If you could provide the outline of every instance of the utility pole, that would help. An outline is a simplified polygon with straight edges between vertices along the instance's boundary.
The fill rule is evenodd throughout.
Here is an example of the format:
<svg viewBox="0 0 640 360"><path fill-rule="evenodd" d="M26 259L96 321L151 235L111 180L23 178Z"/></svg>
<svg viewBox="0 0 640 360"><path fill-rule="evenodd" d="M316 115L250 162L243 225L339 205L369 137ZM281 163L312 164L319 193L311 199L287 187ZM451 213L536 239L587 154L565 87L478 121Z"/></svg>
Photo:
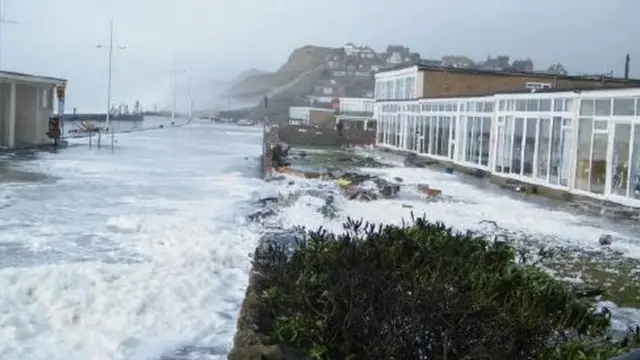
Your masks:
<svg viewBox="0 0 640 360"><path fill-rule="evenodd" d="M172 101L173 99L172 105L172 109L171 118L172 124L175 123L176 104L177 90L177 72L178 74L177 65L177 61L175 56L174 54L173 63L173 69L174 69L172 78L173 92Z"/></svg>
<svg viewBox="0 0 640 360"><path fill-rule="evenodd" d="M112 84L113 52L114 48L113 37L113 19L110 19L109 36L109 42L107 47L108 53L108 74L107 97L107 104L106 121L105 128L109 132L111 107L112 98ZM114 133L113 129L111 130L112 136L112 149L113 151L114 137ZM121 45L116 48L122 50L127 48ZM101 45L97 45L96 48L102 49L106 46Z"/></svg>
<svg viewBox="0 0 640 360"><path fill-rule="evenodd" d="M177 103L177 78L178 74L187 74L186 70L178 68L178 64L176 56L174 54L173 61L173 67L170 71L172 74L172 103L171 122L175 122L176 109ZM188 77L189 83L189 99L190 103L189 106L189 110L191 107L191 85Z"/></svg>
<svg viewBox="0 0 640 360"><path fill-rule="evenodd" d="M6 13L4 10L4 1L0 0L0 71L2 68L2 25L5 24L18 24L17 22L5 19Z"/></svg>

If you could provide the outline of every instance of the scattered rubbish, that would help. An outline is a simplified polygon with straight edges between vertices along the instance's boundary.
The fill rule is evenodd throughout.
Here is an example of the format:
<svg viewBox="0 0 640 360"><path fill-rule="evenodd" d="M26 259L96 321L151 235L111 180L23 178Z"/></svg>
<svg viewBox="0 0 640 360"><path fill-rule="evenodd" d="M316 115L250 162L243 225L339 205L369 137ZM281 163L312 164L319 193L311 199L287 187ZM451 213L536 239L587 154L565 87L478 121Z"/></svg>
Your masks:
<svg viewBox="0 0 640 360"><path fill-rule="evenodd" d="M349 179L345 178L341 178L337 180L337 185L342 188L344 188L349 187L352 183Z"/></svg>
<svg viewBox="0 0 640 360"><path fill-rule="evenodd" d="M452 167L449 167L445 168L445 173L449 174L453 174L454 172L454 168Z"/></svg>
<svg viewBox="0 0 640 360"><path fill-rule="evenodd" d="M399 177L394 177L394 181L401 183L403 182L403 179Z"/></svg>
<svg viewBox="0 0 640 360"><path fill-rule="evenodd" d="M413 206L408 204L403 203L401 206L403 207L401 208L413 208Z"/></svg>
<svg viewBox="0 0 640 360"><path fill-rule="evenodd" d="M438 196L442 195L442 191L439 189L437 189L429 187L429 185L425 184L418 184L417 189L421 192L426 195L431 196Z"/></svg>

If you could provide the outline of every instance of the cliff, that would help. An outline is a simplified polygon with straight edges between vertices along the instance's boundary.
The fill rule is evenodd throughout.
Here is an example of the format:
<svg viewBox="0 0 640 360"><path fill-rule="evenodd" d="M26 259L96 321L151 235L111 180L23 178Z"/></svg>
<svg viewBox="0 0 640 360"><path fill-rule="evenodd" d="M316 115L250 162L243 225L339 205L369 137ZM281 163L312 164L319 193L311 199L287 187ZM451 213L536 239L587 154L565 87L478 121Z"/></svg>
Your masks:
<svg viewBox="0 0 640 360"><path fill-rule="evenodd" d="M268 73L261 73L249 74L240 81L233 84L227 91L227 96L241 98L258 98L264 96L277 97L296 95L312 92L313 85L320 76L327 58L331 54L337 50L333 48L313 46L304 46L293 51L286 62L276 72Z"/></svg>

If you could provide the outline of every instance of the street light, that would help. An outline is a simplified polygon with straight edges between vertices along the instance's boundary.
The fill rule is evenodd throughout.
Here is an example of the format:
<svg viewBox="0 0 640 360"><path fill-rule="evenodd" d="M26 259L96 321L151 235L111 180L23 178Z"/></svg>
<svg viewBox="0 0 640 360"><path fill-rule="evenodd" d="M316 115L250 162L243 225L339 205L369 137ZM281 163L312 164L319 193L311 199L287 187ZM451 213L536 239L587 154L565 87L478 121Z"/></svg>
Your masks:
<svg viewBox="0 0 640 360"><path fill-rule="evenodd" d="M179 69L178 66L177 59L174 54L173 61L173 69L169 71L172 75L172 105L171 122L175 122L176 109L177 93L177 74L187 74L187 71L183 69Z"/></svg>
<svg viewBox="0 0 640 360"><path fill-rule="evenodd" d="M109 127L110 117L111 99L112 83L112 72L113 52L114 48L113 39L113 21L111 18L110 23L110 31L108 48L108 80L107 99L107 103L106 122L105 127L108 131ZM121 50L126 49L126 46L119 45L116 48ZM106 47L102 45L97 45L95 48L102 49Z"/></svg>
<svg viewBox="0 0 640 360"><path fill-rule="evenodd" d="M5 19L5 12L3 12L4 2L0 0L0 69L1 71L2 63L2 25L5 24L18 24L18 22L13 21Z"/></svg>

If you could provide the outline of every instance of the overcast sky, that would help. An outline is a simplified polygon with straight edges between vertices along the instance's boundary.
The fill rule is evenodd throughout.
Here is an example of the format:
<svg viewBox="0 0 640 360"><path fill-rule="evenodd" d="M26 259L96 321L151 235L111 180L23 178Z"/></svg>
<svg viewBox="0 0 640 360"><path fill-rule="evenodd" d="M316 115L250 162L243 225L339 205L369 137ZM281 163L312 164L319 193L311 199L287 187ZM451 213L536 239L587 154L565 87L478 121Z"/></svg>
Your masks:
<svg viewBox="0 0 640 360"><path fill-rule="evenodd" d="M632 63L632 75L640 78L640 22L636 21L640 10L639 0L390 0L116 0L2 0L4 23L2 27L2 69L61 77L69 79L67 107L77 106L79 111L100 110L106 107L107 51L96 49L96 44L108 44L109 17L113 18L115 25L115 44L128 46L126 50L116 51L114 58L114 102L139 100L149 106L167 96L174 52L181 67L197 79L228 79L249 68L273 70L283 63L294 48L308 44L338 46L351 42L381 50L389 43L406 45L426 58L436 58L450 54L465 54L480 61L489 55L508 54L513 59L531 57L537 68L546 68L550 63L560 62L571 72L605 72L611 70L622 76L625 53L630 52L637 60Z"/></svg>

